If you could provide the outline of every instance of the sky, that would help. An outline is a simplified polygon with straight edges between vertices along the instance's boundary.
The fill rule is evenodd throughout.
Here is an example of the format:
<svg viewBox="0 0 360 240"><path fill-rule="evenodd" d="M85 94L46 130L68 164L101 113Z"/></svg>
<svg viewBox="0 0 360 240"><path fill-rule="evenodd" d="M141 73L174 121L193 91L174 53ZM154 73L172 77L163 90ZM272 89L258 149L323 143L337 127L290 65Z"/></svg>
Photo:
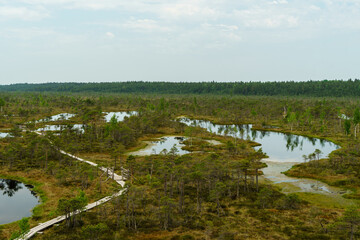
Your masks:
<svg viewBox="0 0 360 240"><path fill-rule="evenodd" d="M311 80L360 78L360 0L198 0L4 0L0 0L0 84L58 82L160 81L304 81Z"/></svg>

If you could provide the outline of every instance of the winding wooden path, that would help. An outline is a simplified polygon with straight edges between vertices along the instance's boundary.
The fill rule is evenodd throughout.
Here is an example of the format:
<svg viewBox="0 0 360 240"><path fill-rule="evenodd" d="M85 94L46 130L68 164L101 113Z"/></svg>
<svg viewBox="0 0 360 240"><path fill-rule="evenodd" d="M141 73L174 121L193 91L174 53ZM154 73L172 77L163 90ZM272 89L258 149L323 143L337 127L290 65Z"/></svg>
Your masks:
<svg viewBox="0 0 360 240"><path fill-rule="evenodd" d="M65 215L62 215L48 221L40 224L35 227L31 228L26 234L19 238L17 239L20 240L25 240L29 239L35 235L35 234L44 230L66 219ZM82 211L85 211L89 210L97 206L107 202L113 198L122 195L126 189L123 189L112 195L103 198L93 203L88 204ZM112 169L105 168L103 167L99 167L99 169L106 173L110 176L114 178L112 179L119 184L122 188L124 188L125 184L125 179L121 176L115 173L114 173ZM89 164L93 166L98 167L98 164L88 161L73 155L62 150L59 150L61 153L82 162ZM71 215L80 213L81 211L77 211L72 213L71 214ZM41 133L37 132L35 133L42 135Z"/></svg>

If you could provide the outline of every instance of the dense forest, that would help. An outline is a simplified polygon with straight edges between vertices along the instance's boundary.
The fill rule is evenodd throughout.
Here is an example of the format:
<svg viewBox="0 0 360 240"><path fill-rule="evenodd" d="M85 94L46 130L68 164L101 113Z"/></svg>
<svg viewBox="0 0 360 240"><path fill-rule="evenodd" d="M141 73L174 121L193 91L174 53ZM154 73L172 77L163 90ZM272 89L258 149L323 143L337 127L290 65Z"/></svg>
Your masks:
<svg viewBox="0 0 360 240"><path fill-rule="evenodd" d="M121 93L129 93L174 94L210 94L247 95L274 96L302 96L325 97L341 97L350 96L354 97L360 95L360 80L356 79L352 81L351 79L346 81L338 80L309 81L301 82L288 81L288 82L222 82L123 82L101 83L55 83L33 84L20 84L4 85L0 86L0 91L4 92L9 91L53 92L76 92Z"/></svg>
<svg viewBox="0 0 360 240"><path fill-rule="evenodd" d="M179 95L137 94L57 92L46 93L34 92L1 92L0 97L0 131L12 135L0 139L0 177L15 179L35 185L35 191L42 197L42 203L34 209L32 217L18 222L0 226L0 240L17 236L28 229L62 214L69 216L72 211L80 210L86 204L120 190L108 175L101 173L98 168L81 163L61 153L60 149L114 171L121 175L126 168L126 192L110 201L78 216L68 217L66 221L35 236L34 239L245 239L355 239L359 237L360 214L356 205L360 196L359 100L352 98L329 98L266 96L205 95L199 94ZM307 162L293 166L286 175L319 179L333 186L341 187L346 193L341 195L339 199L326 195L295 191L283 193L283 188L261 178L266 165L262 160L268 156L260 149L254 149L258 144L247 137L236 137L237 128L224 128L225 135L213 133L197 126L187 125L178 120L180 116L196 119L210 120L214 123L240 125L248 122L265 133L269 130L284 133L290 133L330 140L342 146L326 159L321 159L316 151L304 157ZM181 136L186 139L183 143L187 154L180 154L176 147L149 155L132 155L134 151L143 149L150 142L167 136ZM113 111L134 111L138 113L119 121L114 117L109 121L104 121L104 113ZM38 121L60 113L71 113L75 115L68 120ZM62 127L53 132L34 133L49 124ZM82 129L73 128L77 124L82 124ZM219 145L213 145L208 141L217 141Z"/></svg>

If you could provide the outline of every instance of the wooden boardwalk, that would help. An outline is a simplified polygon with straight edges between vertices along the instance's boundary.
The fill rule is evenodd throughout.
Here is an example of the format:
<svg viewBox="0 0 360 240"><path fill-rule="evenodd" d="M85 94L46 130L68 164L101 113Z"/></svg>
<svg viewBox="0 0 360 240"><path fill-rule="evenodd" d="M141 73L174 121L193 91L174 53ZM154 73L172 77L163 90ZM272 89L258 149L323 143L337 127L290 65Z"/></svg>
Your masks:
<svg viewBox="0 0 360 240"><path fill-rule="evenodd" d="M35 234L44 230L66 219L65 215L64 215L57 217L46 222L42 223L37 226L30 229L26 234L19 238L17 239L20 240L25 240L29 239L35 235ZM93 203L88 204L84 209L83 211L86 211L91 209L97 206L107 202L113 198L122 195L123 193L126 189L123 189L112 195L103 198ZM123 177L113 172L113 170L107 168L101 167L98 168L112 177L113 175L113 180L117 182L122 188L124 188L125 184L125 182ZM93 166L98 167L97 163L90 162L66 152L62 150L59 150L61 153L82 162L89 164ZM73 212L71 215L80 213L82 211L76 211L78 212Z"/></svg>

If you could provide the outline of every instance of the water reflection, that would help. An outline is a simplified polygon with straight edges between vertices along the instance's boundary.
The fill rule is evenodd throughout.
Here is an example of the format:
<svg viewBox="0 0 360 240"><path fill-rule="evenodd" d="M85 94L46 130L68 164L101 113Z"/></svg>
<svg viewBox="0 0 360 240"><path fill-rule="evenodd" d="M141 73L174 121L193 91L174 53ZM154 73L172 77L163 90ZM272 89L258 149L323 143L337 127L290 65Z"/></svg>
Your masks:
<svg viewBox="0 0 360 240"><path fill-rule="evenodd" d="M56 121L60 121L64 120L64 121L68 120L73 117L75 116L75 114L65 113L62 113L55 115L47 117L47 118L39 120L38 122L37 120L38 123L43 122Z"/></svg>
<svg viewBox="0 0 360 240"><path fill-rule="evenodd" d="M315 151L315 149L320 149L323 153L322 157L326 157L331 152L340 147L326 140L296 135L287 133L283 133L267 131L263 131L252 129L252 124L234 125L221 125L202 120L192 120L185 118L181 118L180 121L188 125L201 127L206 129L210 129L215 133L222 135L227 135L243 139L251 140L260 143L263 150L270 157L266 161L285 162L302 162L303 160L301 156L305 154L307 155Z"/></svg>
<svg viewBox="0 0 360 240"><path fill-rule="evenodd" d="M31 211L39 202L39 200L35 193L32 191L30 186L26 186L22 183L17 181L6 179L0 179L0 224L4 224L12 222L19 220L24 217L27 217L31 216Z"/></svg>
<svg viewBox="0 0 360 240"><path fill-rule="evenodd" d="M106 121L106 122L110 122L110 121L114 115L116 117L117 121L123 121L125 117L129 117L135 115L137 115L137 112L135 111L131 111L125 112L127 111L124 111L120 112L104 112L106 115L104 117Z"/></svg>
<svg viewBox="0 0 360 240"><path fill-rule="evenodd" d="M3 193L3 195L8 195L6 196L12 197L18 190L22 189L21 183L17 181L7 179L3 179L1 180L0 181L0 189Z"/></svg>
<svg viewBox="0 0 360 240"><path fill-rule="evenodd" d="M10 137L11 135L8 133L6 133L0 132L0 138Z"/></svg>
<svg viewBox="0 0 360 240"><path fill-rule="evenodd" d="M61 131L67 129L74 129L78 130L83 133L86 126L85 124L76 124L72 125L46 125L45 127L37 129L37 131Z"/></svg>
<svg viewBox="0 0 360 240"><path fill-rule="evenodd" d="M178 150L177 154L181 155L189 153L188 151L181 149L184 145L182 142L184 139L183 137L171 136L169 137L165 137L161 138L157 141L153 141L149 143L149 145L145 148L135 152L131 153L133 155L137 155L141 156L155 154L166 153L170 152L173 147L175 146Z"/></svg>

